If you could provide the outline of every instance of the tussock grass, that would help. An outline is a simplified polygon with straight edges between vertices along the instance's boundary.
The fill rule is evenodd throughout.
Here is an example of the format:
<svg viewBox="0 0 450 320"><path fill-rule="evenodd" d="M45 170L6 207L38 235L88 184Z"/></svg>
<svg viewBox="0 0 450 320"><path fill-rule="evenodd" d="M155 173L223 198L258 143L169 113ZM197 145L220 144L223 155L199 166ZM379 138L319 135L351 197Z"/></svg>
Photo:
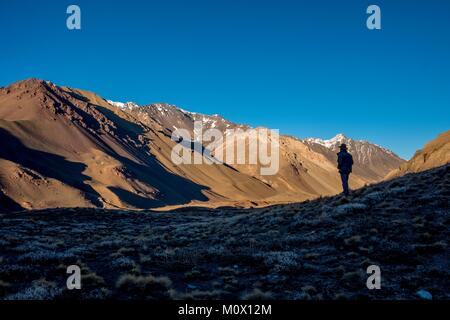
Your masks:
<svg viewBox="0 0 450 320"><path fill-rule="evenodd" d="M56 209L0 215L0 299L273 299L415 299L417 290L425 288L437 299L450 299L450 270L449 265L450 211L448 197L450 171L448 166L415 175L411 175L358 190L349 197L335 196L297 204L281 205L256 209L222 209L192 208L171 212L134 212L93 209ZM386 290L367 290L365 283L367 278L366 269L371 264L380 265ZM80 265L82 272L82 290L67 291L65 282L67 278L66 267L72 264Z"/></svg>

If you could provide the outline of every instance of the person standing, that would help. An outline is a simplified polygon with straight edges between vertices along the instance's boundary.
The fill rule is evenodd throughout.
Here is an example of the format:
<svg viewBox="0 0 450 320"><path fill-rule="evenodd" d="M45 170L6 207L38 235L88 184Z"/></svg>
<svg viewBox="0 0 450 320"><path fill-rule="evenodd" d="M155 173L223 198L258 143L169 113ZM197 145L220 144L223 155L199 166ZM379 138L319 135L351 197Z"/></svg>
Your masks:
<svg viewBox="0 0 450 320"><path fill-rule="evenodd" d="M341 144L340 147L340 151L337 155L338 157L337 161L338 165L338 169L341 176L343 191L344 195L347 196L351 193L349 191L349 187L348 183L349 177L352 171L353 159L352 155L347 151L347 147L346 144Z"/></svg>

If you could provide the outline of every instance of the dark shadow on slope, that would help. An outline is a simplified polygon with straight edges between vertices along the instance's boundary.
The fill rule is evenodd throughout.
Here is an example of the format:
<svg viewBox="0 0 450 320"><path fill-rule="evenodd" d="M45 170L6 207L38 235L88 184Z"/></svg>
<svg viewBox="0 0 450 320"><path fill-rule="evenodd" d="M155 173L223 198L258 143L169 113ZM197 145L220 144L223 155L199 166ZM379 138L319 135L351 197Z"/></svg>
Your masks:
<svg viewBox="0 0 450 320"><path fill-rule="evenodd" d="M207 201L208 199L201 191L208 188L171 173L152 156L148 147L140 140L140 136L145 136L144 127L120 117L110 110L95 104L88 103L86 110L78 107L68 99L51 89L47 88L56 96L55 103L69 107L75 111L86 125L99 133L90 135L97 145L101 147L102 151L119 161L128 173L127 180L135 180L145 184L158 191L158 200L143 197L119 188L111 189L117 195L132 206L137 208L144 204L144 208L158 207L163 205L188 203L192 200ZM100 114L114 123L115 129L107 134L137 159L139 159L139 163L119 154L109 146L101 139L101 135L106 133L101 131L100 119L97 118ZM79 189L85 191L88 187L94 191L91 187L77 182L84 181L90 178L81 174L86 167L84 164L67 162L73 165L83 166L79 168L72 168L69 173L60 180L73 186L80 185ZM44 154L33 154L27 157L19 159L24 163L28 163L30 169L35 169ZM74 94L69 94L73 98L85 102L84 98ZM56 167L50 164L36 171L41 172L45 169L52 170L46 167ZM57 176L61 176L64 172L51 172ZM27 158L36 161L31 164L27 162ZM96 203L98 207L102 203ZM78 180L74 182L69 179ZM46 153L47 157L52 156Z"/></svg>
<svg viewBox="0 0 450 320"><path fill-rule="evenodd" d="M123 201L130 205L138 208L147 209L169 205L183 204L188 203L193 200L202 201L206 201L209 199L201 192L209 189L208 187L195 183L187 179L167 171L154 156L144 155L140 159L144 164L139 164L127 158L114 153L113 156L121 162L131 178L143 182L157 190L158 194L156 199L143 197L120 188L108 187L114 193Z"/></svg>
<svg viewBox="0 0 450 320"><path fill-rule="evenodd" d="M201 191L210 189L168 171L155 157L150 155L150 149L140 139L140 135L145 135L144 127L120 117L106 108L93 104L88 103L86 108L76 106L71 100L72 98L87 103L86 99L80 95L70 93L70 98L64 96L59 92L50 87L46 86L52 100L56 105L57 114L67 114L67 109L74 111L81 119L77 117L66 117L73 122L82 124L81 129L88 127L97 133L86 131L90 139L98 145L99 149L120 162L129 174L126 179L130 181L135 181L139 184L144 184L155 189L159 200L149 199L144 202L139 196L134 194L130 195L125 190L115 189L115 193L125 197L128 201L143 205L147 208L171 204L179 204L188 203L192 200L207 201L208 199ZM89 185L84 182L92 179L82 173L86 170L86 164L68 161L63 157L57 155L28 148L18 139L6 130L0 128L0 139L5 142L0 148L0 157L11 161L35 171L44 176L56 179L68 185L86 193L86 197L95 205L99 207L104 206L99 199L100 195ZM119 144L139 161L133 161L118 153L102 139L102 135L107 135ZM111 132L104 132L100 123L103 119L99 118L100 114L114 123L115 129ZM129 205L139 207L133 203Z"/></svg>
<svg viewBox="0 0 450 320"><path fill-rule="evenodd" d="M102 150L109 155L122 163L125 169L132 174L128 178L138 180L145 183L158 191L158 199L146 198L120 188L108 188L113 192L123 201L134 207L147 209L161 206L188 203L192 200L205 201L209 199L201 192L210 188L197 184L187 179L171 173L159 163L155 157L151 156L149 148L139 140L139 136L144 135L144 129L139 125L122 118L107 108L94 104L89 104L90 107L94 108L106 118L114 123L116 128L111 136L115 138L125 149L141 161L141 164L131 160L119 154L102 142L99 138L95 140L102 145ZM77 107L67 99L60 97L65 104L77 110L90 127L99 128L98 122L93 116ZM74 98L85 101L84 97L81 97L76 94L68 93ZM130 140L135 142L130 144ZM95 122L93 126L90 123Z"/></svg>
<svg viewBox="0 0 450 320"><path fill-rule="evenodd" d="M73 91L60 88L65 93L70 95L76 99L80 100L84 102L89 103L89 99L88 98L81 95ZM52 90L51 87L48 87L49 90Z"/></svg>
<svg viewBox="0 0 450 320"><path fill-rule="evenodd" d="M161 202L161 200L148 198L144 197L123 189L115 187L109 187L108 189L112 191L113 193L119 197L121 201L128 204L140 209L150 209L158 206L162 206L164 203Z"/></svg>
<svg viewBox="0 0 450 320"><path fill-rule="evenodd" d="M188 203L193 200L202 201L206 201L209 199L201 192L209 188L172 173L167 170L150 152L149 148L144 143L139 147L139 136L145 134L144 129L138 125L120 117L109 109L96 105L92 105L98 110L108 119L116 124L117 129L115 132L118 136L119 142L142 162L138 163L120 155L110 149L105 150L108 154L121 162L125 168L130 174L130 179L136 179L147 184L158 191L158 199L146 198L120 188L110 187L109 189L113 192L123 201L134 207L146 209L168 205L172 205ZM122 141L127 137L133 140L136 145L131 145Z"/></svg>
<svg viewBox="0 0 450 320"><path fill-rule="evenodd" d="M196 141L189 140L185 140L181 137L177 137L179 138L176 140L171 139L173 141L187 149L197 153L201 150L201 152L205 158L211 161L215 161L219 162L216 164L222 165L236 172L240 172L240 171L223 161L219 161L218 159L213 156L213 154L210 149L207 148L202 144Z"/></svg>
<svg viewBox="0 0 450 320"><path fill-rule="evenodd" d="M73 103L50 87L51 86L46 85L46 89L54 96L49 97L51 98L55 104L59 114L64 112L61 110L63 105L70 107L74 111L80 116L82 117L84 122L92 129L96 131L100 130L101 127L99 122L94 116L90 114L86 111L79 107L73 104ZM71 92L63 91L73 97L85 103L87 102L85 97L75 97Z"/></svg>
<svg viewBox="0 0 450 320"><path fill-rule="evenodd" d="M0 212L7 212L20 211L24 209L17 203L12 199L0 191Z"/></svg>
<svg viewBox="0 0 450 320"><path fill-rule="evenodd" d="M101 113L107 118L112 121L121 132L119 133L124 134L124 133L128 134L132 139L138 140L138 135L143 133L143 132L142 128L138 125L134 123L128 121L122 118L117 115L112 111L104 107L96 105L91 105L93 106Z"/></svg>
<svg viewBox="0 0 450 320"><path fill-rule="evenodd" d="M2 143L0 149L0 158L5 159L37 172L42 176L55 179L65 184L84 192L87 199L96 206L102 207L102 203L99 199L100 195L89 185L84 182L91 179L82 172L87 168L84 164L69 161L60 156L49 153L28 148L20 140L3 128L0 128L0 140Z"/></svg>

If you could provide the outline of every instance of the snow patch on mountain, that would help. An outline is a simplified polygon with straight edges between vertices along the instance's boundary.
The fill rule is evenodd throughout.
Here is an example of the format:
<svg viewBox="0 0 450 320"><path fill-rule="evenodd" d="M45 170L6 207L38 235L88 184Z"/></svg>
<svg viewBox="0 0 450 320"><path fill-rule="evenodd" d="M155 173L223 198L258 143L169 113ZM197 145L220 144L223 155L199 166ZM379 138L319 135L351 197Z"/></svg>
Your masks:
<svg viewBox="0 0 450 320"><path fill-rule="evenodd" d="M347 141L352 140L352 139L346 137L344 134L340 133L331 139L325 140L318 138L309 138L305 139L305 141L315 143L323 146L330 149L337 145L335 144L340 144Z"/></svg>
<svg viewBox="0 0 450 320"><path fill-rule="evenodd" d="M399 158L395 153L390 150L373 143L366 140L356 140L349 138L343 134L340 133L330 139L326 140L318 138L307 138L302 141L309 143L320 145L328 149L336 152L341 144L346 144L351 152L356 152L359 159L362 163L368 162L375 154L383 153L387 155Z"/></svg>
<svg viewBox="0 0 450 320"><path fill-rule="evenodd" d="M139 106L139 105L133 102L116 102L111 100L107 100L107 102L111 105L119 108L123 110L131 110L134 108L138 108Z"/></svg>

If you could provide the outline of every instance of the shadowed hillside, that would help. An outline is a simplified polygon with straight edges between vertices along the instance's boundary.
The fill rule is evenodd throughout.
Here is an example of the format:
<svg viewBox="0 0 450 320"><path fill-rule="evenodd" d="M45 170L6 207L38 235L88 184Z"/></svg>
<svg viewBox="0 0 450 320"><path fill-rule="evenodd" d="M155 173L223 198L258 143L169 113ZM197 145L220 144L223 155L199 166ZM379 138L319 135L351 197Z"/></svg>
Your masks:
<svg viewBox="0 0 450 320"><path fill-rule="evenodd" d="M141 209L184 204L194 201L206 201L209 188L169 171L152 153L153 149L164 149L164 143L171 143L170 139L160 132L157 124L150 121L147 126L141 124L128 114L114 108L104 100L93 93L57 86L49 82L33 79L28 79L0 89L0 137L3 142L0 152L0 189L4 196L0 204L0 211L10 210L11 201L26 209L35 209L57 207L87 207Z"/></svg>
<svg viewBox="0 0 450 320"><path fill-rule="evenodd" d="M450 238L450 165L419 173L409 175L358 190L348 200L340 196L323 198L309 202L256 209L222 209L187 208L165 213L150 212L111 211L96 209L57 209L7 214L0 214L0 296L7 299L103 298L176 299L184 298L203 299L250 298L305 299L416 299L418 290L427 290L436 299L450 299L450 251L447 243ZM66 266L76 264L82 267L82 291L65 291ZM376 264L381 268L381 290L367 290L366 285L366 267Z"/></svg>
<svg viewBox="0 0 450 320"><path fill-rule="evenodd" d="M387 175L387 179L403 175L408 173L419 172L450 163L450 130L441 134L435 139L429 142L420 150L418 150L410 160L402 164L398 169L391 172Z"/></svg>
<svg viewBox="0 0 450 320"><path fill-rule="evenodd" d="M279 170L272 176L260 175L261 164L245 164L221 163L217 164L175 165L170 157L175 143L170 136L176 128L193 131L194 121L200 121L205 128L215 128L225 134L228 129L249 129L246 125L235 124L217 115L210 116L189 112L168 104L156 104L140 107L131 103L124 104L106 100L92 92L55 85L51 82L34 79L28 79L0 89L0 135L3 145L0 151L0 212L19 207L30 210L61 207L93 207L109 209L138 209L161 208L168 209L185 205L215 207L226 205L244 207L264 206L280 203L296 202L321 196L337 194L341 189L341 183L336 167L336 155L333 149L315 148L303 141L286 136L280 136ZM379 181L386 173L398 167L403 161L389 151L365 142L354 141L354 159L363 159L366 170L356 169L350 180L350 185L355 188ZM235 141L245 141L246 136L243 132L226 135L227 139L218 148L235 147ZM197 151L187 148L186 152L192 155ZM202 145L200 150L205 150L206 146Z"/></svg>

